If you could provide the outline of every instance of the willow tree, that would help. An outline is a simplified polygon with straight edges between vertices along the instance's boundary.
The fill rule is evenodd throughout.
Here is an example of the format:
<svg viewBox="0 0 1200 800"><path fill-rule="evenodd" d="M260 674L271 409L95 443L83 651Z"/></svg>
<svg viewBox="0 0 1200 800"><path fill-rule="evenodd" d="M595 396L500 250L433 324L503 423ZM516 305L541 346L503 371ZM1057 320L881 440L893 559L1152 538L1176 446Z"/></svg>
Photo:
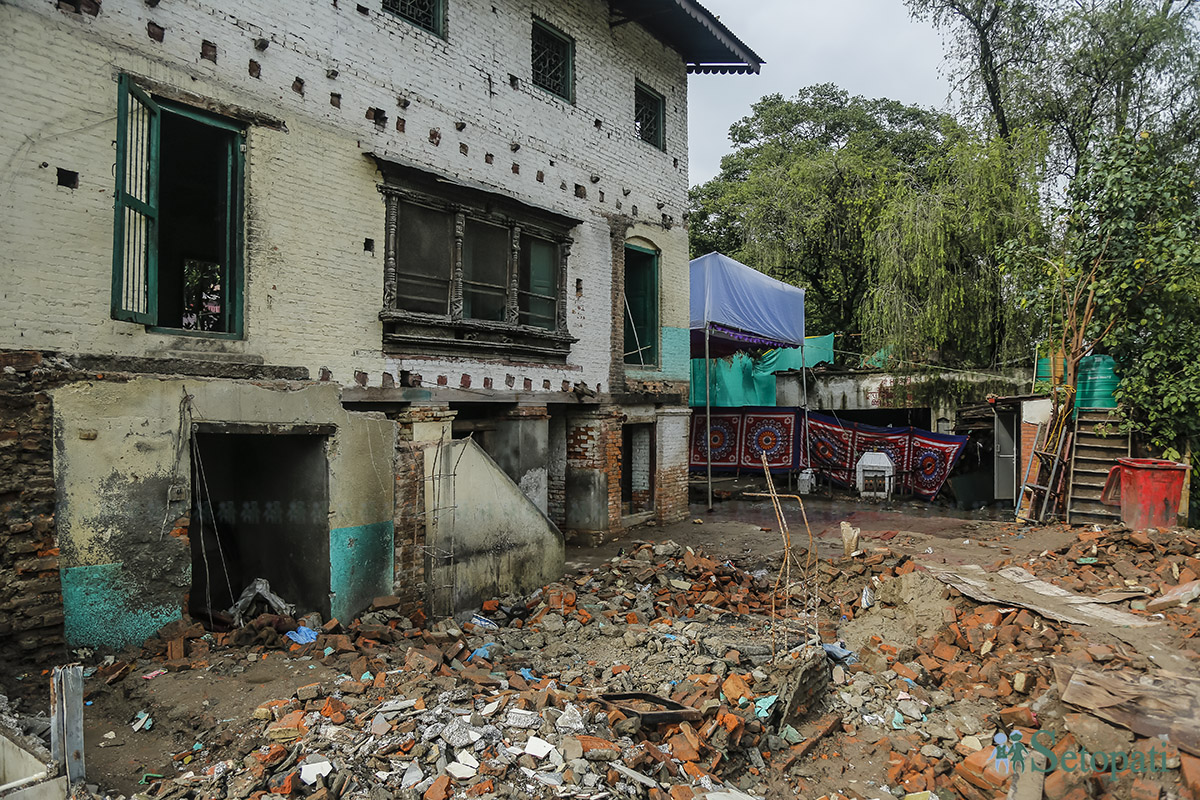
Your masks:
<svg viewBox="0 0 1200 800"><path fill-rule="evenodd" d="M1028 345L1042 319L1028 300L1037 296L1036 277L1027 270L1010 270L1006 253L1039 240L1042 235L1038 192L1043 139L1032 132L1011 132L1008 140L959 139L931 167L931 180L923 184L902 174L894 177L874 225L870 248L875 267L864 310L866 341L872 347L887 348L893 356L914 361L979 366L997 366L1029 356Z"/></svg>

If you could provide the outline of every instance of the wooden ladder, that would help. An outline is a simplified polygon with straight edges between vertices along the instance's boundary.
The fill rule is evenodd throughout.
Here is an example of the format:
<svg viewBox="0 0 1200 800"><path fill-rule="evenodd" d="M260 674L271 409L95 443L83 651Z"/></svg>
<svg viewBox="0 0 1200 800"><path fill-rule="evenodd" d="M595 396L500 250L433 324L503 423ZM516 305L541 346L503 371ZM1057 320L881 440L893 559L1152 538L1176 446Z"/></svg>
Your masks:
<svg viewBox="0 0 1200 800"><path fill-rule="evenodd" d="M1042 429L1040 425L1038 435L1035 439L1034 459L1031 466L1036 462L1037 468L1030 481L1028 471L1017 506L1017 519L1025 522L1036 523L1044 522L1048 513L1057 512L1058 485L1062 478L1063 456L1064 450L1069 451L1068 434L1061 435L1053 451L1037 449L1046 445L1041 436ZM1021 516L1021 510L1025 503L1028 497L1028 516ZM1046 433L1048 439L1053 428L1047 426ZM1055 506L1051 509L1051 501L1055 501Z"/></svg>

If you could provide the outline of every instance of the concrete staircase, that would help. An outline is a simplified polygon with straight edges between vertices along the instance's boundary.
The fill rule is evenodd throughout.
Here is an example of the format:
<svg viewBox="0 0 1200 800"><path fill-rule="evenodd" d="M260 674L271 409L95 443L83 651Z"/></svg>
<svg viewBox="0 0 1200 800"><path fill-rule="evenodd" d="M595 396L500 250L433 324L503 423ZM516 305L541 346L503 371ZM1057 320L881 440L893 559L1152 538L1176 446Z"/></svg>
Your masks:
<svg viewBox="0 0 1200 800"><path fill-rule="evenodd" d="M1120 520L1119 508L1102 504L1100 497L1110 469L1117 464L1117 458L1130 456L1130 440L1128 434L1115 433L1119 422L1115 410L1079 408L1077 412L1071 459L1071 467L1067 506L1067 523L1074 525L1092 524L1109 525ZM1098 425L1102 430L1106 427L1112 431L1106 436L1097 431Z"/></svg>

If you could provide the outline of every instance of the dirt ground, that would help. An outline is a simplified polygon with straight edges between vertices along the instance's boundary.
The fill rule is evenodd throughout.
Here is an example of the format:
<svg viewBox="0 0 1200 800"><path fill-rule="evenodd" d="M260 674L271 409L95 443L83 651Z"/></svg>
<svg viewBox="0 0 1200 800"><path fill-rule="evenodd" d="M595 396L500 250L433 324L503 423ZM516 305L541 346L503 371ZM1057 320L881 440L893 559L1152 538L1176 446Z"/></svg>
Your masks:
<svg viewBox="0 0 1200 800"><path fill-rule="evenodd" d="M806 546L810 529L820 559L839 557L842 552L841 521L860 529L860 547L882 544L923 561L945 564L990 563L1009 555L1017 558L1062 546L1075 536L1067 526L1036 527L1017 523L1007 509L991 508L967 513L920 501L893 501L884 504L814 495L803 497L803 506L793 498L782 499L783 514L794 544ZM635 542L670 540L733 560L746 570L777 568L784 549L784 540L769 497L716 500L711 514L706 503L691 503L688 521L665 526L643 525L616 539L597 546L577 545L567 549L567 572L590 568L614 556ZM762 487L746 483L748 491L761 491Z"/></svg>

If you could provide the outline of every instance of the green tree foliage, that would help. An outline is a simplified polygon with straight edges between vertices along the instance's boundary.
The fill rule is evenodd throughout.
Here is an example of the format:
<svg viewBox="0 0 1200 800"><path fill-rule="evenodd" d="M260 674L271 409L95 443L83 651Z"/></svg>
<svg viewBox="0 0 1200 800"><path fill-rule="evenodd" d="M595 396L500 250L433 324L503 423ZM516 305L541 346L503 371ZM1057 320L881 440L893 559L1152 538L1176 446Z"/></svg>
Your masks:
<svg viewBox="0 0 1200 800"><path fill-rule="evenodd" d="M879 213L883 190L897 172L922 173L948 136L957 135L957 127L949 116L892 101L853 97L829 83L803 88L791 100L774 93L753 105L752 114L730 127L734 151L723 159L720 176L692 190L689 213L692 256L719 250L793 284L807 287L806 316L811 330L858 333L862 306L871 275L870 226Z"/></svg>
<svg viewBox="0 0 1200 800"><path fill-rule="evenodd" d="M807 290L806 313L810 330L863 334L867 348L887 348L897 357L991 366L1024 341L1016 334L1029 326L1014 323L1011 280L1002 279L994 248L1013 237L1025 242L1037 236L1036 189L1037 137L1023 137L1019 148L990 146L943 114L889 100L853 97L829 84L803 88L792 100L771 94L754 105L752 114L730 128L735 151L723 159L721 175L692 191L689 219L693 255L719 250Z"/></svg>
<svg viewBox="0 0 1200 800"><path fill-rule="evenodd" d="M1194 155L1200 144L1200 5L1194 0L905 0L915 18L929 19L945 32L950 70L960 87L964 111L975 121L989 120L1002 139L1024 126L1040 129L1049 135L1052 173L1072 176L1092 147L1122 133L1152 127L1158 130L1158 147L1161 152L1186 151Z"/></svg>
<svg viewBox="0 0 1200 800"><path fill-rule="evenodd" d="M1042 260L1051 270L1050 278L1070 286L1084 281L1083 292L1076 293L1076 307L1092 298L1093 308L1085 334L1100 351L1110 353L1118 363L1121 380L1116 396L1130 422L1170 457L1176 457L1183 442L1200 440L1200 193L1194 164L1179 161L1160 150L1156 136L1142 132L1114 138L1085 161L1070 188L1065 226L1053 255Z"/></svg>

